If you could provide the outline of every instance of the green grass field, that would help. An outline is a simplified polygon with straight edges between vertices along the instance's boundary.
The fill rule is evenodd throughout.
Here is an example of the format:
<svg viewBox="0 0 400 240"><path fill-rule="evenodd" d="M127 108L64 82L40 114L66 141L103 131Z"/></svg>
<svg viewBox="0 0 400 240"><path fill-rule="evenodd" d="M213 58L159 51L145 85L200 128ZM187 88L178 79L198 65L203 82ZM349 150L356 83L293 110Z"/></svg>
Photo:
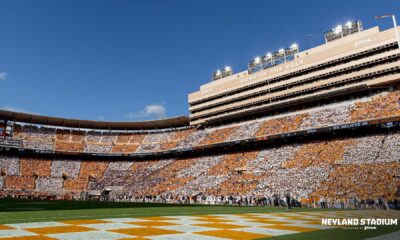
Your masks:
<svg viewBox="0 0 400 240"><path fill-rule="evenodd" d="M286 208L276 207L249 207L227 206L193 205L180 205L153 203L137 203L115 202L99 202L77 201L50 201L28 200L0 200L0 224L9 223L48 221L57 221L75 219L90 219L128 217L159 216L184 215L205 214L225 214L248 213L282 212L287 210ZM296 208L289 211L321 211L321 209L316 209Z"/></svg>
<svg viewBox="0 0 400 240"><path fill-rule="evenodd" d="M250 213L287 212L287 208L275 207L246 207L230 206L182 205L142 203L126 203L67 201L49 201L27 200L0 200L0 224L31 222L72 220L91 219L114 218L139 217L150 216L161 216L207 214L227 214ZM269 238L267 239L281 239L281 240L294 239L364 239L400 230L399 226L394 227L381 227L377 230L372 231L356 230L331 229L312 232L292 234ZM290 212L325 211L322 209L293 208Z"/></svg>

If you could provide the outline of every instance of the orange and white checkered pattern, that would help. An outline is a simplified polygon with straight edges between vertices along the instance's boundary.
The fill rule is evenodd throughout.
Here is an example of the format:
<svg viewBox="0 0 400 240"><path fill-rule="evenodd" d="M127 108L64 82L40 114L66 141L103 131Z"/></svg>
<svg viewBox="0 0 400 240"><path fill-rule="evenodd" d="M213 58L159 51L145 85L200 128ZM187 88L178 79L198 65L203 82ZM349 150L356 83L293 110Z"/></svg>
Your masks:
<svg viewBox="0 0 400 240"><path fill-rule="evenodd" d="M332 227L321 226L321 217L371 217L371 211L326 211L324 212L295 212L273 213L235 214L202 215L182 216L148 217L83 220L73 220L54 222L37 222L0 225L0 239L19 239L34 240L39 239L48 240L52 239L69 240L83 240L88 239L92 240L111 239L180 239L203 240L230 239L254 239L303 232L316 231ZM393 217L396 213L388 211L378 213L380 217Z"/></svg>

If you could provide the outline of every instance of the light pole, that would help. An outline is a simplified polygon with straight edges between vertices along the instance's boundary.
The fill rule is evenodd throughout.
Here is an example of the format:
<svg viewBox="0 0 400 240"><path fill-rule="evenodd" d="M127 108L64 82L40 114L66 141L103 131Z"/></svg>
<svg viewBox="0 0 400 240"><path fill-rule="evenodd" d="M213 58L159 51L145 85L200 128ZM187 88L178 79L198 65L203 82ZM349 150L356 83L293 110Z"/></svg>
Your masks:
<svg viewBox="0 0 400 240"><path fill-rule="evenodd" d="M375 15L375 19L380 19L390 17L392 17L394 27L396 35L398 46L399 50L400 48L400 38L398 33L396 19L394 14L384 14L386 15L376 16Z"/></svg>

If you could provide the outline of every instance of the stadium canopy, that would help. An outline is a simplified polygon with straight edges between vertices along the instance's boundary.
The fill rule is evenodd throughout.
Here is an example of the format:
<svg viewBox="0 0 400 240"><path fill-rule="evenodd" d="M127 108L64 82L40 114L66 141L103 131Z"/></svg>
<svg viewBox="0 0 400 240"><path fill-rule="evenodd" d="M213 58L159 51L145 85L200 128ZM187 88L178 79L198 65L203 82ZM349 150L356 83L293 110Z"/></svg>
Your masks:
<svg viewBox="0 0 400 240"><path fill-rule="evenodd" d="M102 121L86 120L72 119L56 117L45 116L27 113L17 112L5 110L0 110L0 119L23 123L43 125L63 127L74 128L94 129L99 130L153 130L173 128L180 128L189 126L189 118L186 116L180 116L176 117L157 120L153 120L137 122L122 122L114 121L116 122Z"/></svg>

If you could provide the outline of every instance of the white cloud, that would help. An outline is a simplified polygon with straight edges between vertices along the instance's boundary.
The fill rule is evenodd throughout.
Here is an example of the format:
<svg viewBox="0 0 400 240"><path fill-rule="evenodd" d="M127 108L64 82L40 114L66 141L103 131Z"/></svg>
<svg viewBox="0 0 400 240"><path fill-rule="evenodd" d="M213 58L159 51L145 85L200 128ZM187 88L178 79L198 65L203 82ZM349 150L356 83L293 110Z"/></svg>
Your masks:
<svg viewBox="0 0 400 240"><path fill-rule="evenodd" d="M5 80L7 77L7 72L0 72L0 80Z"/></svg>
<svg viewBox="0 0 400 240"><path fill-rule="evenodd" d="M136 118L157 118L155 119L165 118L166 114L166 109L164 105L160 104L153 104L149 105L146 105L144 109L138 112L134 112L128 113L126 117L131 119Z"/></svg>
<svg viewBox="0 0 400 240"><path fill-rule="evenodd" d="M0 108L1 110L5 110L9 111L18 112L32 114L36 114L36 113L26 110L12 107L8 106L3 106L5 107Z"/></svg>

